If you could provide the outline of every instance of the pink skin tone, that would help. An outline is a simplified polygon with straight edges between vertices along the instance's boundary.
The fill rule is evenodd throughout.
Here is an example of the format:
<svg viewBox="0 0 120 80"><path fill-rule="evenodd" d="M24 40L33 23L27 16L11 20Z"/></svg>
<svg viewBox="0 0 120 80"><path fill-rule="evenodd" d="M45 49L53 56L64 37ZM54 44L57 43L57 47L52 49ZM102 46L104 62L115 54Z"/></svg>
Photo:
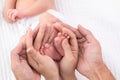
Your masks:
<svg viewBox="0 0 120 80"><path fill-rule="evenodd" d="M41 54L45 55L44 52L43 48L44 49L50 48L49 49L53 52L51 53L47 52L47 51L46 49L47 54L46 55L50 56L52 59L58 61L62 58L63 55L64 54L61 54L61 52L60 53L59 50L57 49L55 49L53 45L59 45L62 43L60 42L56 43L58 44L54 43L53 42L55 37L57 36L58 31L54 31L56 30L52 27L44 25L40 25L40 27L38 28L36 28L37 33L34 34L33 38L35 38L34 43L35 41L34 46L35 49L40 51L41 53ZM62 51L62 53L63 53L64 52L61 50L61 47L59 48L60 50L61 51ZM59 36L60 36L60 32L58 35ZM43 36L46 35L45 37ZM57 38L56 39L57 41Z"/></svg>
<svg viewBox="0 0 120 80"><path fill-rule="evenodd" d="M43 46L42 47L40 51L41 51L41 54L46 55L47 55L53 59L58 61L61 60L62 56L64 56L64 51L61 45L63 40L66 38L68 38L70 37L66 34L58 33L57 37L55 37L54 42L54 46L51 45L47 43ZM57 43L56 44L56 42L57 42Z"/></svg>
<svg viewBox="0 0 120 80"><path fill-rule="evenodd" d="M46 43L44 46L43 45L40 51L42 55L46 55L50 57L54 60L56 60L56 61L61 59L62 57L52 45ZM48 49L49 49L49 50L48 51Z"/></svg>

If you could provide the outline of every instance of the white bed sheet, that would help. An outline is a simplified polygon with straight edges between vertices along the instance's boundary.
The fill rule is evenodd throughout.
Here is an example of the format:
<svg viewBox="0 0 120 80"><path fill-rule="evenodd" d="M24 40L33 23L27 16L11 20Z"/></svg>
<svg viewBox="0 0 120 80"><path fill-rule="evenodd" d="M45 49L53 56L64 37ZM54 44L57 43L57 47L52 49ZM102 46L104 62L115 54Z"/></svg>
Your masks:
<svg viewBox="0 0 120 80"><path fill-rule="evenodd" d="M71 24L71 25L76 26L78 25L76 24L80 24L91 30L96 37L100 42L102 47L103 57L104 61L113 74L116 78L116 80L120 80L120 63L119 65L120 59L120 30L120 1L118 0L56 0L57 8L62 14L64 14ZM11 49L15 47L15 46L18 42L21 35L20 33L21 31L18 27L16 23L14 24L10 24L6 23L2 15L2 11L5 0L0 0L0 80L15 80L15 79L11 71L10 64L10 53ZM81 75L76 72L76 73L78 80L86 80L88 79Z"/></svg>

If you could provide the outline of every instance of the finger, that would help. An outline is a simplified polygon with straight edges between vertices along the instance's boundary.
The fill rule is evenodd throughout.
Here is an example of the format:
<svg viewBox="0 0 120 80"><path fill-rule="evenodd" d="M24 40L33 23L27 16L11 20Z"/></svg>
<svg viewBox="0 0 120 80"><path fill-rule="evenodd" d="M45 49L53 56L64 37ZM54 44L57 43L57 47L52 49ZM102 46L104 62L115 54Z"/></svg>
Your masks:
<svg viewBox="0 0 120 80"><path fill-rule="evenodd" d="M39 50L42 44L42 41L44 37L46 28L47 28L46 25L41 25L39 29L39 31L35 39L34 44L34 48L37 50Z"/></svg>
<svg viewBox="0 0 120 80"><path fill-rule="evenodd" d="M19 56L20 52L22 51L23 47L21 43L19 43L11 52L11 63L17 64L20 63Z"/></svg>
<svg viewBox="0 0 120 80"><path fill-rule="evenodd" d="M29 55L27 55L28 63L29 63L31 67L37 71L38 69L38 63Z"/></svg>
<svg viewBox="0 0 120 80"><path fill-rule="evenodd" d="M73 53L77 53L75 54L73 54L77 57L78 50L78 46L76 37L74 33L68 29L64 28L62 24L58 23L57 23L54 25L57 30L61 32L63 32L69 35L70 37L70 42L71 48L73 52Z"/></svg>
<svg viewBox="0 0 120 80"><path fill-rule="evenodd" d="M30 29L29 28L27 34L26 39L27 51L28 61L30 65L38 71L39 69L39 54L40 56L39 52L36 51L33 47L32 42L33 44L32 35L32 30Z"/></svg>
<svg viewBox="0 0 120 80"><path fill-rule="evenodd" d="M14 15L14 10L11 10L8 16L11 20L12 18L13 13Z"/></svg>
<svg viewBox="0 0 120 80"><path fill-rule="evenodd" d="M22 35L19 42L23 45L23 50L27 49L26 48L26 34Z"/></svg>
<svg viewBox="0 0 120 80"><path fill-rule="evenodd" d="M44 48L45 47L43 50L44 54L48 56L57 61L61 59L62 56L58 53L54 47L49 44L45 44Z"/></svg>
<svg viewBox="0 0 120 80"><path fill-rule="evenodd" d="M74 28L71 26L67 24L63 23L61 23L64 27L70 30L75 34L78 39L82 38L82 36L76 28Z"/></svg>
<svg viewBox="0 0 120 80"><path fill-rule="evenodd" d="M49 44L53 43L54 39L57 35L58 32L52 27L52 31L48 41L48 43L51 43Z"/></svg>
<svg viewBox="0 0 120 80"><path fill-rule="evenodd" d="M26 43L27 49L33 47L33 37L32 39L33 32L32 34L32 29L29 28L26 35Z"/></svg>
<svg viewBox="0 0 120 80"><path fill-rule="evenodd" d="M7 16L9 16L9 15L12 10L13 9L9 9L7 12Z"/></svg>
<svg viewBox="0 0 120 80"><path fill-rule="evenodd" d="M71 48L73 52L73 53L77 53L78 49L78 45L76 37L74 33L68 29L64 28L63 27L63 32L64 34L68 34L69 35Z"/></svg>
<svg viewBox="0 0 120 80"><path fill-rule="evenodd" d="M16 21L16 16L18 15L14 12L11 17L12 20L15 21Z"/></svg>
<svg viewBox="0 0 120 80"><path fill-rule="evenodd" d="M45 31L45 35L43 39L42 44L43 45L48 42L48 40L51 34L52 25L48 25L45 27L47 27Z"/></svg>
<svg viewBox="0 0 120 80"><path fill-rule="evenodd" d="M27 55L29 55L37 62L39 61L40 53L39 55L39 51L38 53L33 47L33 43L32 45L33 42L32 37L32 30L30 29L29 28L27 34L26 39L27 51Z"/></svg>
<svg viewBox="0 0 120 80"><path fill-rule="evenodd" d="M61 23L57 22L53 25L54 27L57 31L62 32L62 28L64 27Z"/></svg>
<svg viewBox="0 0 120 80"><path fill-rule="evenodd" d="M72 53L70 45L68 42L68 39L66 37L62 42L62 47L64 51L65 56L69 56L73 54Z"/></svg>
<svg viewBox="0 0 120 80"><path fill-rule="evenodd" d="M43 57L44 58L38 51L37 51L32 47L28 49L27 50L28 60L30 65L38 72L41 73L40 69L41 70L40 68L42 64L44 61Z"/></svg>
<svg viewBox="0 0 120 80"><path fill-rule="evenodd" d="M38 32L39 32L40 24L40 22L35 28L33 31L33 41L36 37Z"/></svg>
<svg viewBox="0 0 120 80"><path fill-rule="evenodd" d="M28 61L31 66L37 71L39 72L39 63L40 65L39 60L39 56L37 52L34 48L28 48L27 51Z"/></svg>
<svg viewBox="0 0 120 80"><path fill-rule="evenodd" d="M60 37L56 37L54 40L54 45L57 50L61 56L64 56L64 51L61 44L62 44L62 40L66 37L62 36L58 36Z"/></svg>
<svg viewBox="0 0 120 80"><path fill-rule="evenodd" d="M88 42L94 42L96 40L91 32L83 27L79 25L78 24L78 29L81 34L86 38Z"/></svg>

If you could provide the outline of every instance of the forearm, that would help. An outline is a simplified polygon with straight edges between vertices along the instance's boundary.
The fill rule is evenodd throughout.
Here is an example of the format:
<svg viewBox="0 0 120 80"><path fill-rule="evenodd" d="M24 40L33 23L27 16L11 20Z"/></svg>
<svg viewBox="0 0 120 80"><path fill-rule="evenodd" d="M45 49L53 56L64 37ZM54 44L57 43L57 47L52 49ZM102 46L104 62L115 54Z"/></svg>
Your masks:
<svg viewBox="0 0 120 80"><path fill-rule="evenodd" d="M16 1L18 0L6 0L5 5L3 11L3 15L5 19L9 22L11 22L13 21L8 18L7 13L9 9L15 9L16 7Z"/></svg>
<svg viewBox="0 0 120 80"><path fill-rule="evenodd" d="M25 17L29 17L40 14L41 13L45 11L50 8L55 9L54 0L51 0L54 2L52 2L49 0L37 0L32 6L27 9L23 10L23 12L25 16Z"/></svg>
<svg viewBox="0 0 120 80"><path fill-rule="evenodd" d="M93 74L88 75L88 79L91 80L115 80L114 76L112 74L106 66L105 64L101 64L101 65L93 69Z"/></svg>

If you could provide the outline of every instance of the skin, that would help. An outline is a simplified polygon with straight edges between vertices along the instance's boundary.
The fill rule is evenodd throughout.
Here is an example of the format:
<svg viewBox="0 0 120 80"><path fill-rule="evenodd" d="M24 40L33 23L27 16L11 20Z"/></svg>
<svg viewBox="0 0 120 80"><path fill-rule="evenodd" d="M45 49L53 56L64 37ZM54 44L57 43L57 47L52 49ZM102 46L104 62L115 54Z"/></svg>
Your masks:
<svg viewBox="0 0 120 80"><path fill-rule="evenodd" d="M39 50L42 46L46 44L46 43L50 45L46 46L51 48L53 53L51 54L52 53L45 54L52 57L50 58L54 58L52 59L59 61L60 60L63 55L64 57L64 55L63 51L61 47L57 48L57 52L56 49L55 50L53 46L54 38L57 36L58 30L54 28L55 26L66 27L66 28L71 30L73 32L80 36L80 33L76 30L78 29L73 28L70 26L61 22L61 21L56 18L48 13L43 13L40 19L41 24L47 24L43 26L46 26L47 28L45 32L43 32L42 27L40 30L40 26L36 34L35 35L36 37L33 44L34 44L34 48L37 50ZM40 43L41 42L40 38L43 33L45 33L46 37L45 35L42 41L44 42ZM56 43L54 43L57 45L60 45ZM44 47L46 50L45 46ZM54 56L55 55L57 56Z"/></svg>
<svg viewBox="0 0 120 80"><path fill-rule="evenodd" d="M6 21L11 23L12 21L10 18L9 19L7 14L9 9L15 9L16 6L15 5L17 0L6 0L5 5L3 11L3 15Z"/></svg>
<svg viewBox="0 0 120 80"><path fill-rule="evenodd" d="M77 62L78 56L78 47L77 40L73 32L66 28L62 28L62 26L56 26L55 28L60 31L63 32L64 35L66 35L66 33L69 37L69 46L67 42L68 41L64 42L66 40L63 40L62 47L64 51L64 56L60 62L60 69L61 75L63 79L64 80L77 80L75 76L75 70ZM56 44L58 42L56 39ZM57 45L56 46L60 46L58 45ZM56 47L58 48L60 47Z"/></svg>
<svg viewBox="0 0 120 80"><path fill-rule="evenodd" d="M79 50L79 57L77 69L80 73L87 77L89 78L87 79L94 80L115 80L114 76L112 74L105 64L104 63L102 58L102 54L100 45L99 43L95 38L90 31L86 29L79 25L78 29L73 28L69 25L59 22L55 24L54 24L56 28L59 30L60 30L65 27L68 29L70 29L76 36L78 42ZM63 28L57 28L58 27L62 26L61 27Z"/></svg>
<svg viewBox="0 0 120 80"><path fill-rule="evenodd" d="M3 10L3 14L6 20L6 21L11 22L16 22L18 20L25 18L31 17L39 14L46 11L46 10L51 9L55 9L55 5L54 0L29 0L31 1L23 0L7 0L5 4L5 6ZM28 5L25 4L26 2L27 4Z"/></svg>
<svg viewBox="0 0 120 80"><path fill-rule="evenodd" d="M99 43L90 31L86 29L79 25L78 30L82 35L83 37L78 40L79 50L80 48L79 55L79 59L77 67L77 70L82 74L87 77L88 77L89 80L115 80L114 76L112 74L104 63L102 58L102 54L100 45Z"/></svg>
<svg viewBox="0 0 120 80"><path fill-rule="evenodd" d="M29 30L28 31L26 39L27 51L28 60L31 66L46 78L46 80L60 80L59 72L58 68L56 64L53 60L53 59L46 55L40 55L42 54L38 51L34 49L36 48L34 48L32 42L33 44L32 31L31 29ZM43 30L45 30L44 28Z"/></svg>
<svg viewBox="0 0 120 80"><path fill-rule="evenodd" d="M35 34L36 37L35 37L33 45L34 45L34 47L37 51L40 51L42 55L44 55L43 51L41 51L41 49L45 49L50 46L49 45L53 45L53 42L51 42L52 40L50 41L50 38L49 38L50 36L49 36L51 34L49 33L50 32L50 29L52 31L51 28L53 28L53 27L49 27L45 25L40 25L40 27L38 28L38 33ZM53 59L57 61L61 59L62 56L56 51L57 50L51 47L50 49L53 51L53 53L49 53L45 55L47 55L50 56ZM56 33L53 32L53 37L57 36L55 34L57 34L57 32ZM46 45L46 43L49 43L49 45ZM47 35L44 37L44 35ZM46 37L48 37L46 38ZM52 36L51 36L52 37ZM48 40L49 39L49 40Z"/></svg>
<svg viewBox="0 0 120 80"><path fill-rule="evenodd" d="M24 38L21 38L21 40L17 46L11 51L11 67L14 74L17 80L40 80L40 76L36 71L31 68L27 60L27 54L25 48L25 44L22 42Z"/></svg>
<svg viewBox="0 0 120 80"><path fill-rule="evenodd" d="M39 27L36 33L35 31L36 34L33 36L35 36L33 46L34 44L34 48L37 50L40 50L40 48L45 48L45 44L47 43L50 44L46 47L49 47L49 45L53 46L53 41L54 39L57 35L58 32L55 28L54 30L54 25L52 24L55 24L57 22L61 22L61 21L52 15L46 12L45 12L41 14L40 19L41 25L38 25ZM45 54L51 57L53 59L57 61L59 61L63 55L59 54L56 50L56 48L55 50L52 46L51 48L53 52L51 55L51 53L49 54ZM45 32L44 30L41 29L43 28L39 28L42 26L46 27L46 28ZM40 36L44 33L45 36L44 37L42 36ZM40 38L43 37L42 41L42 43L40 39Z"/></svg>
<svg viewBox="0 0 120 80"><path fill-rule="evenodd" d="M100 48L100 45L99 42L95 39L95 37L92 35L92 33L86 29L80 26L78 27L78 30L81 35L79 36L79 35L76 35L77 36L78 44L80 50L79 52L79 60L78 61L77 69L82 74L87 77L88 79L90 79L90 80L115 80L114 76L112 74L104 63L102 59L102 53L101 53L101 48ZM30 57L28 56L29 60L33 66L36 68L36 66L38 66L38 62L37 62L37 59L36 62L37 62L37 65L36 65L36 63L35 63L35 58L37 58L38 59L37 56L38 56L38 54L41 54L40 52L37 51L37 52L36 51L35 49L31 48L30 46L27 50L27 51L29 55L31 54L31 56ZM66 35L64 34L64 36L61 37L59 34L57 37L59 38L58 41L56 40L55 41L57 41L58 43L62 43L62 47L64 47L63 49L65 51L66 50L66 53L68 53L67 51L71 51L69 49L71 49L72 50L73 47L70 46L70 48L67 47L65 48L65 46L68 46L68 44L67 43L69 42L65 38L64 36ZM66 72L63 73L62 71L61 71L62 72L61 74L64 74L64 75L61 75L62 79L67 79L68 80L69 77L70 77L70 75L71 75L71 77L73 77L73 78L69 78L73 80L75 79L75 77L74 74L71 74L71 70L68 70L68 66L67 69L66 69L66 66L63 66L63 69L65 68L65 70L67 70L70 71L69 73L70 73L69 75L69 77L65 77L68 76ZM17 60L12 60L12 64L14 64L12 65L13 66L13 71L15 75L17 78L20 78L19 76L21 75L18 76L18 74L22 74L23 75L23 73L21 73L20 71L16 71L16 67L15 67L16 66L15 63ZM61 26L61 28L59 28L58 24L55 28L58 30L57 30L62 32L63 31L64 33L63 26ZM18 50L15 51L14 50L12 51L12 55L16 53L19 53L19 50L21 50L21 49L19 49L19 47L17 47ZM39 30L38 30L39 28L36 28L36 30L32 32L36 32L36 33L32 34L33 36L32 36L34 38L38 31L39 32ZM32 44L33 42L29 42L29 41L33 41L33 40L31 40L31 38L27 38L28 39L26 43L27 43L27 45L29 46L28 44L31 43ZM43 70L42 72L45 73L44 75L47 74L47 71L44 72L44 69L42 69ZM54 64L54 62L51 60L51 62L53 62L53 63L50 63L50 64L54 64L54 68L56 63ZM51 75L54 76L53 78L56 76L58 77L58 75L54 75L54 73ZM48 61L49 61L49 59L51 59L48 55L46 59L48 58ZM12 57L12 59L17 59L15 58L16 55ZM36 56L35 54L34 55L32 53L38 53ZM56 70L59 70L57 69L58 68L58 66L56 66ZM49 76L46 75L46 78L48 78ZM62 37L64 37L64 39L61 39ZM59 47L57 47L57 45L56 45L56 48L59 48ZM47 60L43 60L43 61L46 61L47 62ZM31 37L31 34L29 35ZM66 61L65 62L70 63ZM38 69L38 71L41 71ZM69 34L71 34L71 32ZM59 39L61 40L59 41ZM74 41L72 43L74 43ZM28 41L29 43L27 43ZM24 48L25 46L23 46ZM50 48L48 47L48 49ZM16 52L16 51L18 51L18 52ZM41 56L43 56L42 54ZM46 56L44 56L45 58ZM33 57L32 59L31 57ZM72 73L74 73L74 72L72 72ZM42 29L45 30L45 29ZM17 68L18 68L18 65ZM72 69L72 68L69 68ZM58 73L55 73L58 74ZM66 76L63 76L66 75ZM64 40L66 40L64 41ZM63 43L65 43L63 44ZM33 47L33 45L32 46ZM65 53L64 54L65 55ZM93 54L91 55L91 54ZM41 59L42 60L42 58ZM14 61L16 61L14 62ZM61 70L62 68L60 70ZM63 71L65 71L63 70ZM56 72L58 72L56 71ZM69 32L69 31L68 32ZM44 35L44 34L43 34ZM69 35L70 36L70 35ZM73 38L73 37L72 37ZM23 43L22 43L23 44ZM64 45L65 44L65 45ZM67 45L66 44L67 44ZM14 52L15 52L15 53ZM23 57L23 56L22 57ZM25 57L24 57L25 58ZM39 57L40 58L40 57ZM69 59L68 59L69 60ZM62 60L61 60L62 61ZM64 61L63 62L64 62ZM73 62L74 63L74 62ZM48 64L47 64L48 65ZM20 65L19 65L20 66ZM45 67L45 66L44 66ZM49 68L48 68L49 69ZM37 69L36 70L37 70ZM73 70L72 70L73 71ZM18 76L18 77L17 77ZM60 77L60 76L59 76ZM26 79L26 78L25 78ZM50 78L49 78L50 79ZM73 78L74 78L74 79ZM23 79L22 80L23 80Z"/></svg>
<svg viewBox="0 0 120 80"><path fill-rule="evenodd" d="M57 48L57 51L61 46L62 51L63 50L61 54L64 54L63 58L58 62L58 63L60 70L60 74L62 78L62 80L77 80L75 76L75 69L77 64L78 54L78 49L77 40L73 32L68 29L64 28L63 28L59 26L60 27L58 27L55 29L60 28L57 30L62 30L59 32L63 32L60 34L58 32L58 36L56 38L55 36L54 43L55 48ZM51 51L50 48L48 48L45 50L43 51L47 54L52 52ZM55 44L55 43L59 43L57 44Z"/></svg>
<svg viewBox="0 0 120 80"><path fill-rule="evenodd" d="M94 80L115 80L114 76L112 74L104 63L102 57L101 48L99 43L92 34L91 32L82 27L80 27L79 26L78 31L73 30L75 31L74 32L76 35L78 42L80 51L79 49L79 59L77 69L80 73L87 77L89 78L87 79ZM62 25L59 24L58 23L53 26L57 25L56 26L56 28ZM61 42L59 44L59 41L55 42L59 45ZM58 28L58 30L61 30L61 28ZM62 46L57 47L60 49L61 47ZM65 26L63 25L61 26L63 27ZM58 40L62 41L60 39L60 38ZM66 26L69 27L69 25ZM102 74L105 73L104 75ZM61 49L60 51L62 51ZM79 34L81 35L78 35Z"/></svg>

